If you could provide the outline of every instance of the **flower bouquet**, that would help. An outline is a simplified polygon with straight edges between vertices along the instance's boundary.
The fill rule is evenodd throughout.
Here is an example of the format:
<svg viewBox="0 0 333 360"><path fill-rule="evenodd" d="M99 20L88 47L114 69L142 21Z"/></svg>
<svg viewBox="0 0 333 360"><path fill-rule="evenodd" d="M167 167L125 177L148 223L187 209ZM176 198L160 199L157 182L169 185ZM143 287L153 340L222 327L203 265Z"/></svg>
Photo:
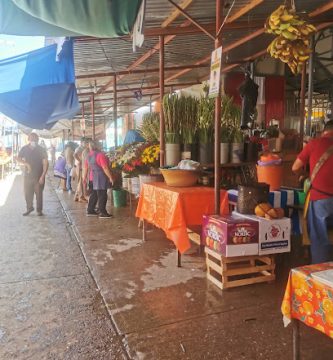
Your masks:
<svg viewBox="0 0 333 360"><path fill-rule="evenodd" d="M144 149L142 153L141 158L142 163L150 169L150 173L156 173L156 169L159 169L160 147L159 145L150 145Z"/></svg>

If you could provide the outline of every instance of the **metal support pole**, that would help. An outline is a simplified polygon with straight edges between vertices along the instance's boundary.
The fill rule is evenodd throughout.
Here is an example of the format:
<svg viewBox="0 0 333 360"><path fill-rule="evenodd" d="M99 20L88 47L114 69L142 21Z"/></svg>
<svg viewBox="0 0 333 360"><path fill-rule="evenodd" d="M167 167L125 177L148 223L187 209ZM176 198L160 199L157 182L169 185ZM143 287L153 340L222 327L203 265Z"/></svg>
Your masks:
<svg viewBox="0 0 333 360"><path fill-rule="evenodd" d="M114 100L113 105L113 111L114 129L114 137L115 149L118 145L118 137L117 118L118 120L117 108L118 104L117 103L117 77L118 76L114 75L113 80L113 96Z"/></svg>
<svg viewBox="0 0 333 360"><path fill-rule="evenodd" d="M64 152L65 142L65 129L63 129L62 134L62 148Z"/></svg>
<svg viewBox="0 0 333 360"><path fill-rule="evenodd" d="M296 319L292 319L293 341L293 360L300 360L300 334L299 321Z"/></svg>
<svg viewBox="0 0 333 360"><path fill-rule="evenodd" d="M303 65L301 81L301 85L300 102L300 144L302 147L304 136L304 130L305 110L305 98L306 78L306 63L303 64Z"/></svg>
<svg viewBox="0 0 333 360"><path fill-rule="evenodd" d="M85 119L85 107L85 103L82 103L82 119ZM82 131L83 137L85 137L85 120L84 121L84 127Z"/></svg>
<svg viewBox="0 0 333 360"><path fill-rule="evenodd" d="M215 192L214 197L215 201L214 205L214 210L215 214L220 214L220 189L221 175L220 156L221 122L221 89L218 95L215 100L215 118L214 131L215 135L214 154L214 182ZM220 28L222 23L222 12L224 1L222 0L216 0L216 34L218 34ZM221 44L220 36L218 36L215 41L215 49L220 48Z"/></svg>
<svg viewBox="0 0 333 360"><path fill-rule="evenodd" d="M160 69L159 74L160 96L160 165L162 168L165 164L165 125L163 108L164 86L164 36L160 36L159 39L160 48L159 51L159 67Z"/></svg>
<svg viewBox="0 0 333 360"><path fill-rule="evenodd" d="M74 127L75 123L74 125L74 120L72 120L72 125L71 123L72 130L71 128L72 136L72 141L74 141Z"/></svg>
<svg viewBox="0 0 333 360"><path fill-rule="evenodd" d="M92 139L95 140L95 121L94 104L94 95L92 95L91 98L91 110L92 126Z"/></svg>
<svg viewBox="0 0 333 360"><path fill-rule="evenodd" d="M310 47L312 51L310 55L309 61L308 76L308 111L306 125L306 135L309 136L311 135L311 123L312 113L313 93L313 76L314 66L315 46L315 40L314 35L312 35L310 41Z"/></svg>

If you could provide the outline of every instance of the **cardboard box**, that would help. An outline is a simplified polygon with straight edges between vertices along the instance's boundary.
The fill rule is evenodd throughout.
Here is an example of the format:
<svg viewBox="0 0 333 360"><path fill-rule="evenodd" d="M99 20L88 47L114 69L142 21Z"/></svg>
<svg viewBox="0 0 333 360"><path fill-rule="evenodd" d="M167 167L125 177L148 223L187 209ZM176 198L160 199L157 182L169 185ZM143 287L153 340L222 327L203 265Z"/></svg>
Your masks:
<svg viewBox="0 0 333 360"><path fill-rule="evenodd" d="M203 220L202 235L201 240L203 244L227 257L243 256L258 255L258 223L247 219L243 219L239 217L233 216L204 215Z"/></svg>
<svg viewBox="0 0 333 360"><path fill-rule="evenodd" d="M258 222L259 226L259 255L264 255L269 254L290 252L290 248L291 220L288 218L270 220L254 215L244 215L233 211L233 215L241 217L250 220Z"/></svg>

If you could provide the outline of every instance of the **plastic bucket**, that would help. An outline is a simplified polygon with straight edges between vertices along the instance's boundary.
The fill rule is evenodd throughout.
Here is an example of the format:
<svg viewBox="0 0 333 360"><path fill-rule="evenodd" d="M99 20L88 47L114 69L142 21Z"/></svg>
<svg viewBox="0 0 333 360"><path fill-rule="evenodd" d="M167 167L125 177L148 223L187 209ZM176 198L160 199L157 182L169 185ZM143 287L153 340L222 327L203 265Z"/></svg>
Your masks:
<svg viewBox="0 0 333 360"><path fill-rule="evenodd" d="M229 143L221 143L220 146L220 162L221 164L225 164L229 162Z"/></svg>
<svg viewBox="0 0 333 360"><path fill-rule="evenodd" d="M257 165L257 174L258 182L266 183L270 185L270 191L275 191L279 189L280 189L282 182L283 170L283 166L279 165L271 166L263 166Z"/></svg>
<svg viewBox="0 0 333 360"><path fill-rule="evenodd" d="M113 204L115 208L126 207L127 203L127 195L125 190L121 189L119 190L114 190L112 191L113 197Z"/></svg>

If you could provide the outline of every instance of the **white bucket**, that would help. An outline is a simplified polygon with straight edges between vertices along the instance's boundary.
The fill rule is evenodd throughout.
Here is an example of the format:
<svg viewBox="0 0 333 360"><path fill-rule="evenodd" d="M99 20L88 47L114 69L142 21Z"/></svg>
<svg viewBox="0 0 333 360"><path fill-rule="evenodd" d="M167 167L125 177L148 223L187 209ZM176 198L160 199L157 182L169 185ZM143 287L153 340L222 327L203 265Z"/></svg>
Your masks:
<svg viewBox="0 0 333 360"><path fill-rule="evenodd" d="M167 142L165 152L165 156L166 166L177 166L181 159L180 147L180 144L168 144Z"/></svg>
<svg viewBox="0 0 333 360"><path fill-rule="evenodd" d="M131 185L131 189L130 187L129 192L135 195L138 195L140 192L140 182L139 177L132 177L134 178L130 178Z"/></svg>

